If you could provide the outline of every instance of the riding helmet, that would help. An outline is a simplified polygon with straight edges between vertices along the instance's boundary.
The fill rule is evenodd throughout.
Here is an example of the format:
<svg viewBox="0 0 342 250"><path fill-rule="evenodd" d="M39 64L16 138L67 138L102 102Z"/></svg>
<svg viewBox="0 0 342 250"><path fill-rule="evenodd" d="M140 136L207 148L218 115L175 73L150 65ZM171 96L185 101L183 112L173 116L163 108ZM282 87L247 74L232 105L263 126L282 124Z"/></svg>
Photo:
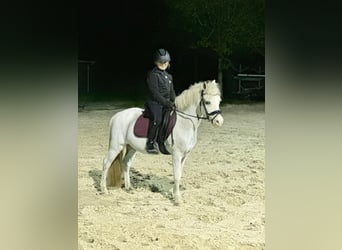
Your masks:
<svg viewBox="0 0 342 250"><path fill-rule="evenodd" d="M155 51L154 56L154 62L170 62L171 60L170 55L168 51L164 49L157 49L159 50Z"/></svg>

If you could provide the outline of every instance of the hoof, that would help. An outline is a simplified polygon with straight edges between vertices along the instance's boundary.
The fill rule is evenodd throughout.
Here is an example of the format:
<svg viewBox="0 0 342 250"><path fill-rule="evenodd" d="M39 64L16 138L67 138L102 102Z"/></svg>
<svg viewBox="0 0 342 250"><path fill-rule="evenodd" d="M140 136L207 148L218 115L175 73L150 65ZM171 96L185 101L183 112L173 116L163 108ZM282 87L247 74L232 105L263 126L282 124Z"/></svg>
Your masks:
<svg viewBox="0 0 342 250"><path fill-rule="evenodd" d="M101 190L100 194L108 194L109 193L107 188L101 188Z"/></svg>
<svg viewBox="0 0 342 250"><path fill-rule="evenodd" d="M174 201L174 205L178 206L181 205L182 201L183 200L179 197L175 197Z"/></svg>
<svg viewBox="0 0 342 250"><path fill-rule="evenodd" d="M124 188L124 189L127 193L131 193L135 190L131 187L127 188Z"/></svg>

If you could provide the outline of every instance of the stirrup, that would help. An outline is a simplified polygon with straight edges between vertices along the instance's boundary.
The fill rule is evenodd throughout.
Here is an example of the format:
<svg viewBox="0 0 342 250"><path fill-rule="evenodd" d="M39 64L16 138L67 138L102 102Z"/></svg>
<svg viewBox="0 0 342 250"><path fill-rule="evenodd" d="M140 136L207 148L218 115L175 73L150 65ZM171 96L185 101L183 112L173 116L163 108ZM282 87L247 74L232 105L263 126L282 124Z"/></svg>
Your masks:
<svg viewBox="0 0 342 250"><path fill-rule="evenodd" d="M146 147L146 151L151 154L159 154L159 148L157 143L155 143L148 145L147 143Z"/></svg>

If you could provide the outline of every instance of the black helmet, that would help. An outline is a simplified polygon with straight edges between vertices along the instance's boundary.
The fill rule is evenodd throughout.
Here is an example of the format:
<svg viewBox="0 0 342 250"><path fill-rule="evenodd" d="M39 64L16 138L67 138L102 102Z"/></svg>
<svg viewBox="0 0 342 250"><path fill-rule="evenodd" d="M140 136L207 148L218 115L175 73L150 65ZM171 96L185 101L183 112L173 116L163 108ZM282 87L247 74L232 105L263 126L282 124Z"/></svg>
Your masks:
<svg viewBox="0 0 342 250"><path fill-rule="evenodd" d="M171 60L170 55L168 51L164 49L158 49L154 54L154 62L170 62Z"/></svg>

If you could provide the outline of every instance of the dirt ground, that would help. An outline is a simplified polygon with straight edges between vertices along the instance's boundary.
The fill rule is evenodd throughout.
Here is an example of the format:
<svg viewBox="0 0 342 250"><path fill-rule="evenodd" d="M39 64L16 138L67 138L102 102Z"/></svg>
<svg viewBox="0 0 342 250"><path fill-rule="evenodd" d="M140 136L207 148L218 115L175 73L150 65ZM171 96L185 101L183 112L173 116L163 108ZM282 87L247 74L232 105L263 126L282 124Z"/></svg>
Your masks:
<svg viewBox="0 0 342 250"><path fill-rule="evenodd" d="M214 128L208 121L203 121L199 129L198 142L185 163L181 184L181 192L183 199L181 206L174 206L171 200L171 193L173 179L171 157L166 155L150 155L138 153L132 165L131 180L134 190L129 192L122 189L111 189L108 195L99 194L99 183L101 175L102 161L107 151L109 136L109 119L123 107L113 103L87 105L79 114L78 225L79 249L203 249L258 250L265 249L265 119L264 104L242 105L221 105L225 121L222 128Z"/></svg>

